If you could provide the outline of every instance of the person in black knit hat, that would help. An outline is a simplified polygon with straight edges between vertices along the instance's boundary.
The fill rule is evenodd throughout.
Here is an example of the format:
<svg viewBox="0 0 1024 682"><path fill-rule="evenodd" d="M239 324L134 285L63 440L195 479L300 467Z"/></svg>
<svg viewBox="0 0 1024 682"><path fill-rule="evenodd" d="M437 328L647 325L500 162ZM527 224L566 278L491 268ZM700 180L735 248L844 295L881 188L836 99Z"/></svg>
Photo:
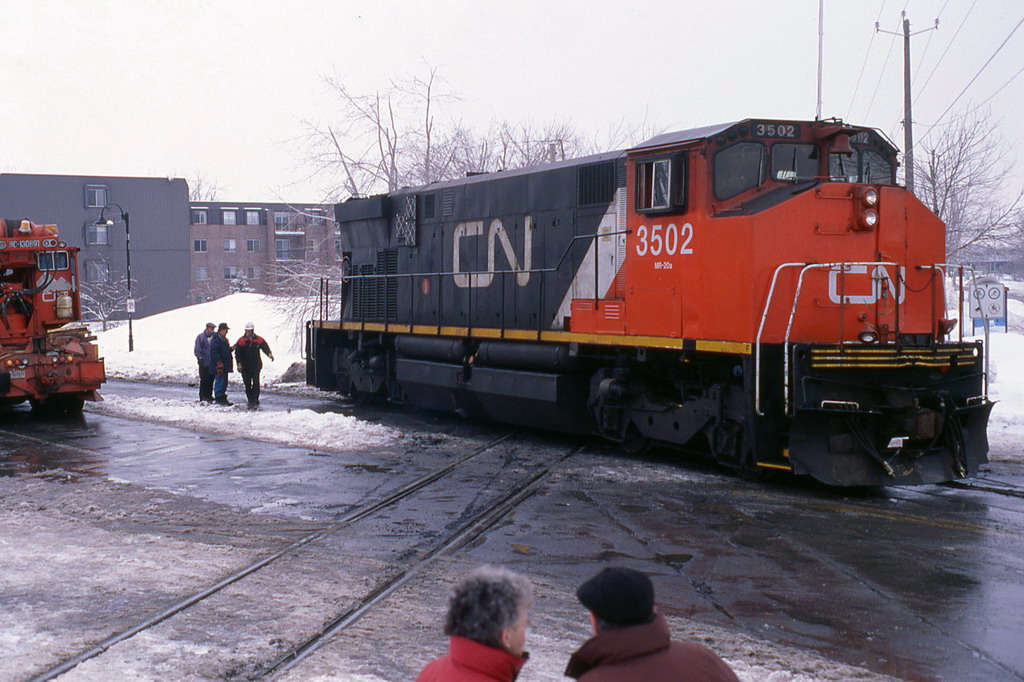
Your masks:
<svg viewBox="0 0 1024 682"><path fill-rule="evenodd" d="M724 661L709 649L697 643L672 641L667 622L654 608L654 589L649 577L630 568L608 567L577 588L577 597L590 614L594 634L570 659L565 675L583 682L643 682L668 680L712 682L738 682L738 678Z"/></svg>

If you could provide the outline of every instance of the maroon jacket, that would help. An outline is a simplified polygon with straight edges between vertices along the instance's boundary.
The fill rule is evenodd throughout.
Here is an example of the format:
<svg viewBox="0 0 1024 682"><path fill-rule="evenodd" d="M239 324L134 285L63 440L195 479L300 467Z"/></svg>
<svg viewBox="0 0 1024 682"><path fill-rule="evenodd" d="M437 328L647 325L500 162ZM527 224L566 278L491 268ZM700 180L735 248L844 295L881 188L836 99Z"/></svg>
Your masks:
<svg viewBox="0 0 1024 682"><path fill-rule="evenodd" d="M515 680L519 671L527 660L526 656L516 656L503 650L491 647L463 637L451 636L449 643L449 654L433 661L423 668L415 682L511 682Z"/></svg>
<svg viewBox="0 0 1024 682"><path fill-rule="evenodd" d="M739 682L736 676L724 661L710 650L695 642L672 642L667 622L657 614L652 622L603 632L591 638L572 656L564 674L582 682L649 682L655 680L661 682Z"/></svg>

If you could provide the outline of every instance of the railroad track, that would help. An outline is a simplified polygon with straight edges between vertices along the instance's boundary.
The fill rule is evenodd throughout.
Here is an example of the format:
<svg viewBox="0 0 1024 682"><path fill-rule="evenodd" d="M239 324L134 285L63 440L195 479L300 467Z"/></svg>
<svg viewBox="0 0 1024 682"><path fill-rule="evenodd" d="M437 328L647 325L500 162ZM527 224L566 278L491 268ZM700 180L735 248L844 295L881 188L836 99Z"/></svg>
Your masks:
<svg viewBox="0 0 1024 682"><path fill-rule="evenodd" d="M1020 498L1024 499L1024 488L1004 483L1004 482L982 476L977 476L970 479L948 482L941 484L947 487L957 489L978 491L991 493L1003 496Z"/></svg>
<svg viewBox="0 0 1024 682"><path fill-rule="evenodd" d="M438 557L471 541L497 523L507 514L539 490L544 481L561 462L582 450L584 446L577 446L566 451L540 467L525 480L517 484L436 541L400 572L381 581L353 606L334 618L317 632L258 670L255 676L259 678L275 677L314 651L329 638L354 623L377 604L402 586L414 575ZM284 558L298 553L302 548L395 505L446 476L471 460L507 441L512 434L506 434L483 445L448 464L427 473L385 496L352 509L341 519L321 527L204 589L176 602L63 661L59 664L32 678L32 682L51 680L102 654L115 645L148 630L205 601L229 587Z"/></svg>

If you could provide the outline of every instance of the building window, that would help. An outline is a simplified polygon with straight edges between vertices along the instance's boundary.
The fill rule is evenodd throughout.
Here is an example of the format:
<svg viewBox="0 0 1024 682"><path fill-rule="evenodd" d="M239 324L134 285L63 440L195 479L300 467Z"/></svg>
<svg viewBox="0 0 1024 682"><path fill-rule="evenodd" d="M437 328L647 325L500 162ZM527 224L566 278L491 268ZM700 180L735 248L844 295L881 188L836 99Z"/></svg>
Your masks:
<svg viewBox="0 0 1024 682"><path fill-rule="evenodd" d="M86 278L88 282L109 282L109 268L107 263L100 261L88 261L86 264Z"/></svg>
<svg viewBox="0 0 1024 682"><path fill-rule="evenodd" d="M286 212L274 212L274 222L275 228L280 229L286 229L289 224L289 214Z"/></svg>
<svg viewBox="0 0 1024 682"><path fill-rule="evenodd" d="M85 241L86 245L109 245L109 227L106 225L98 225L90 222L86 224L86 237Z"/></svg>
<svg viewBox="0 0 1024 682"><path fill-rule="evenodd" d="M315 253L319 252L319 240L315 239L307 239L307 248L310 253Z"/></svg>
<svg viewBox="0 0 1024 682"><path fill-rule="evenodd" d="M308 223L312 225L318 225L316 226L324 225L326 221L325 215L322 215L323 209L310 209L310 214L308 218Z"/></svg>
<svg viewBox="0 0 1024 682"><path fill-rule="evenodd" d="M206 253L208 249L207 246L207 239L195 239L193 243L193 248L194 252L201 253Z"/></svg>
<svg viewBox="0 0 1024 682"><path fill-rule="evenodd" d="M209 275L207 267L200 266L195 268L195 272L194 279L197 281L204 281L209 279Z"/></svg>
<svg viewBox="0 0 1024 682"><path fill-rule="evenodd" d="M224 239L223 244L223 250L226 252L237 252L237 239Z"/></svg>
<svg viewBox="0 0 1024 682"><path fill-rule="evenodd" d="M246 275L247 279L252 280L257 280L261 278L260 268L255 266L249 266L246 270Z"/></svg>
<svg viewBox="0 0 1024 682"><path fill-rule="evenodd" d="M238 268L233 266L224 266L224 280L233 280L237 278L238 274Z"/></svg>
<svg viewBox="0 0 1024 682"><path fill-rule="evenodd" d="M225 209L222 215L222 225L233 225L237 224L237 215L235 210Z"/></svg>
<svg viewBox="0 0 1024 682"><path fill-rule="evenodd" d="M88 208L104 208L107 204L107 186L103 185L85 185L85 206Z"/></svg>
<svg viewBox="0 0 1024 682"><path fill-rule="evenodd" d="M261 244L259 239L248 239L246 243L246 247L248 252L257 253L261 251Z"/></svg>
<svg viewBox="0 0 1024 682"><path fill-rule="evenodd" d="M301 259L301 252L297 249L293 251L291 241L288 239L277 239L275 242L276 258L279 260L292 260Z"/></svg>
<svg viewBox="0 0 1024 682"><path fill-rule="evenodd" d="M260 225L260 213L257 209L256 211L246 211L246 225Z"/></svg>
<svg viewBox="0 0 1024 682"><path fill-rule="evenodd" d="M194 224L203 225L208 224L208 214L207 210L192 210L192 223Z"/></svg>

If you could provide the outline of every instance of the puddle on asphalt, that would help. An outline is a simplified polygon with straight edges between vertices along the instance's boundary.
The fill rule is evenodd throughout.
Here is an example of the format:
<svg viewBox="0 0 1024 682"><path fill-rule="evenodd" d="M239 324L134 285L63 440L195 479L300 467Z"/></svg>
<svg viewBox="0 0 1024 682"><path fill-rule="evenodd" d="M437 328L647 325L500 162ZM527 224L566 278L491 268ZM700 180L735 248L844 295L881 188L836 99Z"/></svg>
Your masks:
<svg viewBox="0 0 1024 682"><path fill-rule="evenodd" d="M0 452L0 476L12 476L43 473L48 471L61 470L79 473L95 473L91 471L102 462L101 458L87 452L61 448L41 446L35 447L20 447Z"/></svg>

